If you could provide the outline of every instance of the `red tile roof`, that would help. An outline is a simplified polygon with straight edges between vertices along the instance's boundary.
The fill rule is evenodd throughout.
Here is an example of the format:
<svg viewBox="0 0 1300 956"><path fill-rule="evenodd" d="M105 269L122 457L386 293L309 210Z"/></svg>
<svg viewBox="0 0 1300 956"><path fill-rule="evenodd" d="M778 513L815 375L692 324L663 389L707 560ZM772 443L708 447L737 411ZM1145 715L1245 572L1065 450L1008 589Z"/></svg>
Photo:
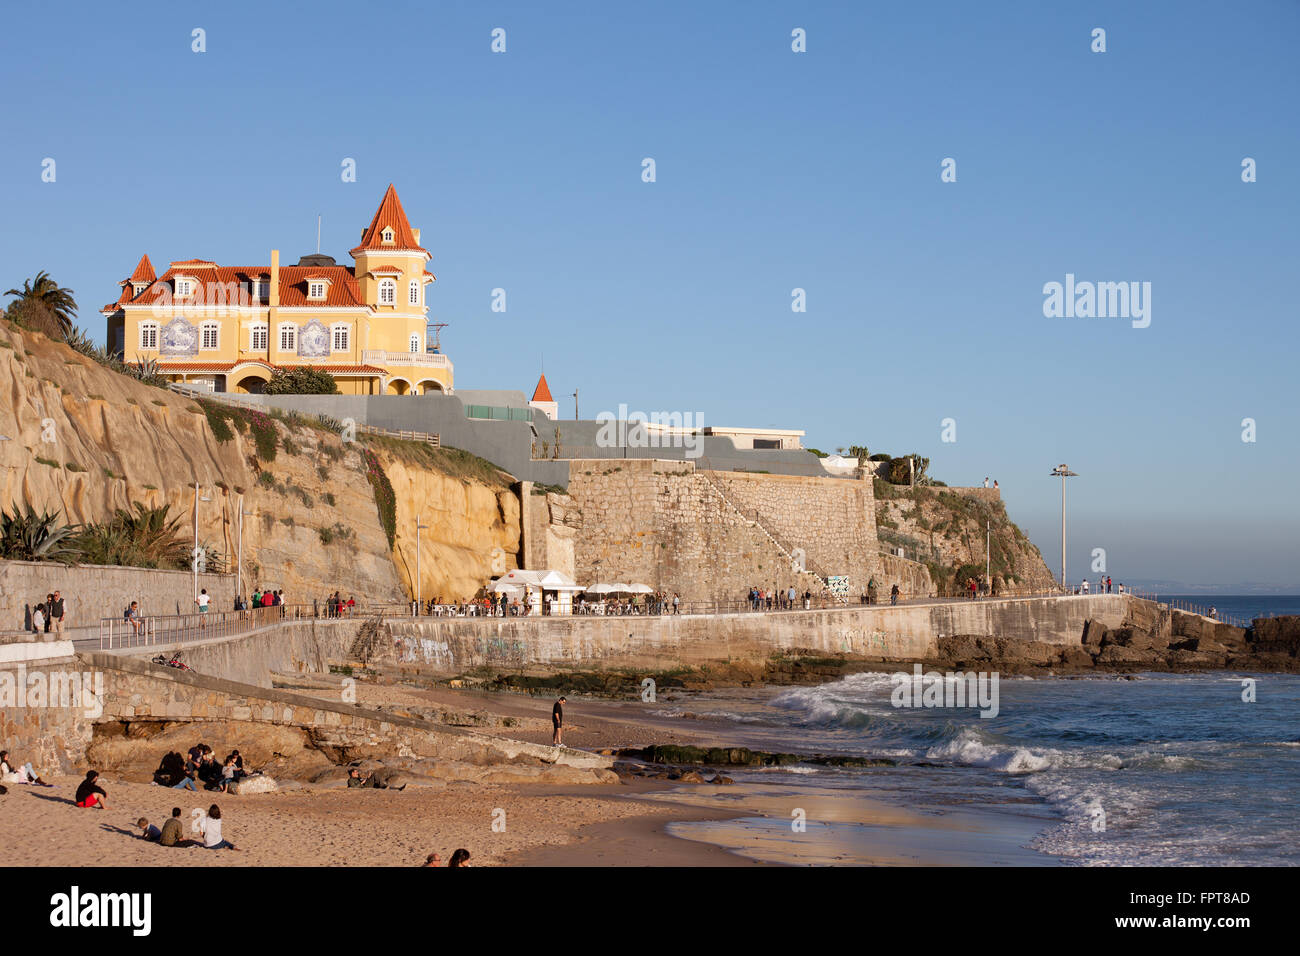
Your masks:
<svg viewBox="0 0 1300 956"><path fill-rule="evenodd" d="M312 306L364 307L361 293L351 269L343 266L328 267L312 266L308 267L288 266L280 268L279 303L281 307ZM118 305L127 302L138 305L152 305L164 297L163 285L179 275L192 276L199 281L203 302L229 301L228 292L231 283L244 287L236 290L235 295L253 297L248 284L254 281L269 280L270 267L221 267L203 260L192 260L184 263L176 263L137 298L133 298L124 291L124 297L106 306L103 311L115 311ZM308 279L329 279L325 299L307 299Z"/></svg>
<svg viewBox="0 0 1300 956"><path fill-rule="evenodd" d="M554 401L549 390L544 374L542 374L538 382L533 395L531 401L536 402L552 402Z"/></svg>
<svg viewBox="0 0 1300 956"><path fill-rule="evenodd" d="M428 253L417 241L398 197L394 186L390 184L372 220L359 245L349 252L355 257L359 251L403 251L410 250ZM395 236L392 243L386 245L382 240L382 231L390 226Z"/></svg>
<svg viewBox="0 0 1300 956"><path fill-rule="evenodd" d="M147 254L142 256L135 270L127 281L132 283L137 282L153 282L156 278L156 273Z"/></svg>

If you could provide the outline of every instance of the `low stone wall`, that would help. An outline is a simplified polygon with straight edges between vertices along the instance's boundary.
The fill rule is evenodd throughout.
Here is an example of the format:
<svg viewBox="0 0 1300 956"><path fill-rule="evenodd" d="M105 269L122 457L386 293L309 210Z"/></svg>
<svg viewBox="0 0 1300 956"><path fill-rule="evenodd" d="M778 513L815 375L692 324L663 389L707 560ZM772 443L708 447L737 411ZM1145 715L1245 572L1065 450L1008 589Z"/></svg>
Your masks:
<svg viewBox="0 0 1300 956"><path fill-rule="evenodd" d="M933 656L937 639L954 635L992 636L1062 645L1079 644L1086 621L1093 619L1117 628L1126 616L1126 598L1117 594L1052 598L1025 598L892 607L887 605L826 610L649 617L577 617L565 619L405 619L388 621L399 663L433 675L454 675L478 667L515 668L531 664L566 665L581 668L624 667L660 669L714 662L765 660L775 653L798 650L886 659L912 659Z"/></svg>
<svg viewBox="0 0 1300 956"><path fill-rule="evenodd" d="M33 605L55 590L60 590L68 603L65 627L96 627L102 617L120 617L132 600L139 601L142 617L193 612L193 577L190 571L164 570L92 565L67 566L54 562L32 562L0 560L0 630L17 630L23 627L25 606ZM212 608L226 610L234 605L234 575L201 574L198 587L206 588L212 599Z"/></svg>

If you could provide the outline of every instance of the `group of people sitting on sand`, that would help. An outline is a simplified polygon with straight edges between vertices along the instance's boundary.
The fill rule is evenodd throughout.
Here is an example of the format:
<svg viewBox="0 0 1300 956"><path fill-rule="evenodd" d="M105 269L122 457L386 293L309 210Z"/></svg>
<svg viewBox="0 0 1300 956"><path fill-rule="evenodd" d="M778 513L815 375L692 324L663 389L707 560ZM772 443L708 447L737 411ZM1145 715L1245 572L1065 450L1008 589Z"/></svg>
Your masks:
<svg viewBox="0 0 1300 956"><path fill-rule="evenodd" d="M212 804L206 814L198 813L197 827L200 839L192 840L183 837L183 827L180 819L182 811L180 807L173 807L170 818L160 828L152 824L144 817L139 818L136 825L141 831L141 838L147 841L156 842L165 847L196 847L201 846L208 849L239 849L222 835L222 815L218 805Z"/></svg>
<svg viewBox="0 0 1300 956"><path fill-rule="evenodd" d="M242 757L237 749L228 754L224 761L218 762L211 748L202 742L188 750L188 759L177 752L169 752L163 757L159 767L154 773L154 782L161 786L198 791L201 783L204 790L223 792L235 792L241 780L252 775L244 769Z"/></svg>

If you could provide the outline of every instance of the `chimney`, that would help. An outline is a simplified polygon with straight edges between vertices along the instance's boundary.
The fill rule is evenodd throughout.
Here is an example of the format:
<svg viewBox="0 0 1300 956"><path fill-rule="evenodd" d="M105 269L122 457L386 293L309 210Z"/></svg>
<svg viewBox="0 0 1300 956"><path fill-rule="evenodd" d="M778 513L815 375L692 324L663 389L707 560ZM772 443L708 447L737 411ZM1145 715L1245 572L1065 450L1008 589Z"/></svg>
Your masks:
<svg viewBox="0 0 1300 956"><path fill-rule="evenodd" d="M279 251L274 248L271 252L270 280L268 304L271 309L276 309L279 305Z"/></svg>

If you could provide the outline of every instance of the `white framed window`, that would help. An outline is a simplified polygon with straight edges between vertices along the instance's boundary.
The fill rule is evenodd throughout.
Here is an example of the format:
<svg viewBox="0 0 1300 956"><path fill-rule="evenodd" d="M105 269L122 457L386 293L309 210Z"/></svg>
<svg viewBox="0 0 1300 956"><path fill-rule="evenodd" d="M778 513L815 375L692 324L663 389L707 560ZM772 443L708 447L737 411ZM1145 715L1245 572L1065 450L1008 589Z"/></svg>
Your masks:
<svg viewBox="0 0 1300 956"><path fill-rule="evenodd" d="M326 283L322 281L310 281L308 288L308 296L312 299L323 299L325 296Z"/></svg>
<svg viewBox="0 0 1300 956"><path fill-rule="evenodd" d="M393 244L394 240L394 230L390 227L386 227L382 232L382 242L385 244Z"/></svg>
<svg viewBox="0 0 1300 956"><path fill-rule="evenodd" d="M409 351L412 353L420 353L420 335L412 333L409 339Z"/></svg>
<svg viewBox="0 0 1300 956"><path fill-rule="evenodd" d="M346 325L336 325L332 327L331 344L331 352L347 352L350 347L350 327Z"/></svg>
<svg viewBox="0 0 1300 956"><path fill-rule="evenodd" d="M395 305L396 285L395 279L385 278L380 280L379 285L379 303L386 305Z"/></svg>
<svg viewBox="0 0 1300 956"><path fill-rule="evenodd" d="M158 347L158 323L154 322L142 322L139 328L140 335L139 348L142 350L156 350Z"/></svg>
<svg viewBox="0 0 1300 956"><path fill-rule="evenodd" d="M269 294L269 282L260 280L254 283L254 297L259 300L268 298Z"/></svg>
<svg viewBox="0 0 1300 956"><path fill-rule="evenodd" d="M262 323L257 323L252 326L250 330L250 351L266 351L268 342L268 328L266 324Z"/></svg>
<svg viewBox="0 0 1300 956"><path fill-rule="evenodd" d="M193 284L192 280L184 278L178 278L176 281L176 296L181 297L192 295L193 290Z"/></svg>
<svg viewBox="0 0 1300 956"><path fill-rule="evenodd" d="M420 288L418 280L412 280L409 282L408 303L411 305L419 305Z"/></svg>
<svg viewBox="0 0 1300 956"><path fill-rule="evenodd" d="M290 324L281 324L278 329L279 335L279 350L290 352L296 351L296 338L297 326Z"/></svg>
<svg viewBox="0 0 1300 956"><path fill-rule="evenodd" d="M219 323L214 321L202 322L201 329L200 348L206 350L214 350L218 348L219 336Z"/></svg>
<svg viewBox="0 0 1300 956"><path fill-rule="evenodd" d="M148 283L133 283L133 292L134 296L138 296L144 292L148 287Z"/></svg>

